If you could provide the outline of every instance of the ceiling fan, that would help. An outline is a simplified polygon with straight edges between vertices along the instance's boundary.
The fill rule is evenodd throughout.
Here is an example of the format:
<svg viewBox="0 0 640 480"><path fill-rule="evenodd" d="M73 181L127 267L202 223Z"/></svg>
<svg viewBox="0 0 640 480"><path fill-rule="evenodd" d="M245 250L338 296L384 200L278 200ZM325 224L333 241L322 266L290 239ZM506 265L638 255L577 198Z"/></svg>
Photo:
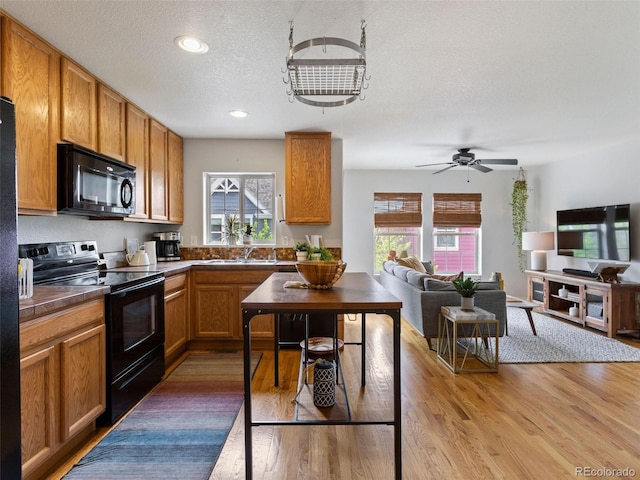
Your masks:
<svg viewBox="0 0 640 480"><path fill-rule="evenodd" d="M457 153L452 156L452 162L447 162L430 164L418 165L415 167L420 167L436 165L448 165L448 166L433 173L437 174L458 166L467 166L484 173L492 171L491 168L484 166L484 164L505 165L518 165L518 159L476 159L474 153L470 152L471 148L459 148Z"/></svg>

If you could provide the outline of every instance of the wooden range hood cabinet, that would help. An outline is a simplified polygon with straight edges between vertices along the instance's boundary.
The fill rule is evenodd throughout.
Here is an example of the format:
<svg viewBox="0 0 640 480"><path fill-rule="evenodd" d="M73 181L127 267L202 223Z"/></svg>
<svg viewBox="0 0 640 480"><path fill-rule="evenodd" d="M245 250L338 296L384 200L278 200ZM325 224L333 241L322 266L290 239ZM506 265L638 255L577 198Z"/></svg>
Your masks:
<svg viewBox="0 0 640 480"><path fill-rule="evenodd" d="M285 132L285 188L286 224L312 224L327 225L331 224L331 132Z"/></svg>

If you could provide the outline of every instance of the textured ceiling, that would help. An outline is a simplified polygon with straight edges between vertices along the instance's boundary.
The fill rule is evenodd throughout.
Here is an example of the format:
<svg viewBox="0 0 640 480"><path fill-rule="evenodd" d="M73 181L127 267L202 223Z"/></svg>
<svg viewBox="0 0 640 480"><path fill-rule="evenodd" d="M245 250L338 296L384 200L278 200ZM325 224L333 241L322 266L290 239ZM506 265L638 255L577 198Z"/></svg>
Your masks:
<svg viewBox="0 0 640 480"><path fill-rule="evenodd" d="M127 1L1 0L0 7L185 138L235 138L282 139L285 131L326 130L343 141L345 169L414 169L416 164L449 161L456 147L473 146L485 148L476 152L479 158L518 158L523 166L579 157L613 145L636 142L640 133L640 2L521 1L211 1L131 0ZM361 19L366 21L367 49L367 73L371 78L363 100L346 106L323 109L289 101L283 81L291 19L294 23L294 44L313 37L339 37L359 43ZM179 35L195 35L209 43L209 53L191 56L177 49L172 40ZM227 115L231 108L250 112L244 120Z"/></svg>

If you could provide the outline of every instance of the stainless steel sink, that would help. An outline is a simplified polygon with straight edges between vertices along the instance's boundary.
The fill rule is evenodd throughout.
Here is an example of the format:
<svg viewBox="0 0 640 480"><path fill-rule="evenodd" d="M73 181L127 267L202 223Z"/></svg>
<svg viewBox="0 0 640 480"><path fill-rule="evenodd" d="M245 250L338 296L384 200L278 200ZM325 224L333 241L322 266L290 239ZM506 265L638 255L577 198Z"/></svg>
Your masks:
<svg viewBox="0 0 640 480"><path fill-rule="evenodd" d="M246 260L242 259L217 259L203 260L198 263L203 264L233 264L237 265L250 264L277 264L277 260L259 259L250 259L252 258Z"/></svg>

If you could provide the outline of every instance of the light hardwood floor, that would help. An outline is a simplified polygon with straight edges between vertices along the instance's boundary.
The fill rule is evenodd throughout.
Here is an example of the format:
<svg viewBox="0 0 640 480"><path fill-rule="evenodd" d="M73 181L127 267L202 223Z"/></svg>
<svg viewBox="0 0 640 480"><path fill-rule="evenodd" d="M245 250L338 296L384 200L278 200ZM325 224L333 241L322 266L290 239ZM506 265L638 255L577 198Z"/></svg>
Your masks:
<svg viewBox="0 0 640 480"><path fill-rule="evenodd" d="M404 322L402 336L402 421L403 478L410 480L433 479L576 479L589 470L635 468L635 475L640 478L640 363L500 365L498 373L454 374L437 361L435 352L428 350L425 340ZM255 427L253 431L254 478L268 480L393 479L393 432L390 426L295 426L291 427ZM384 316L367 316L368 373L366 388L359 389L359 347L345 346L343 365L353 413L373 418L389 418L392 404L391 322ZM281 387L273 388L273 354L265 352L253 381L254 419L290 415L296 390L299 351L286 351L281 354ZM227 480L244 478L244 423L241 411L210 479ZM346 339L359 338L359 322L345 320Z"/></svg>
<svg viewBox="0 0 640 480"><path fill-rule="evenodd" d="M404 322L402 332L402 421L403 476L405 480L439 479L572 479L595 475L597 469L607 469L608 476L622 478L615 469L634 469L636 478L640 478L640 363L500 365L498 373L454 374L437 361L435 352L428 350L425 340ZM379 480L394 479L392 426L293 426L289 427L258 427L253 429L254 475L255 480L315 480L348 479ZM360 350L354 346L345 347L343 358L344 372L353 414L375 419L390 418L392 405L391 322L384 316L368 315L367 320L367 387L360 388ZM273 352L265 352L253 380L253 400L254 418L289 418L294 408L300 357L298 350L281 351L280 387L273 387ZM211 477L216 480L244 479L244 423L242 410L236 420ZM348 342L359 338L360 321L345 320L345 331ZM59 478L75 463L73 459L48 478ZM638 342L628 342L639 348ZM77 454L76 461L85 453Z"/></svg>

